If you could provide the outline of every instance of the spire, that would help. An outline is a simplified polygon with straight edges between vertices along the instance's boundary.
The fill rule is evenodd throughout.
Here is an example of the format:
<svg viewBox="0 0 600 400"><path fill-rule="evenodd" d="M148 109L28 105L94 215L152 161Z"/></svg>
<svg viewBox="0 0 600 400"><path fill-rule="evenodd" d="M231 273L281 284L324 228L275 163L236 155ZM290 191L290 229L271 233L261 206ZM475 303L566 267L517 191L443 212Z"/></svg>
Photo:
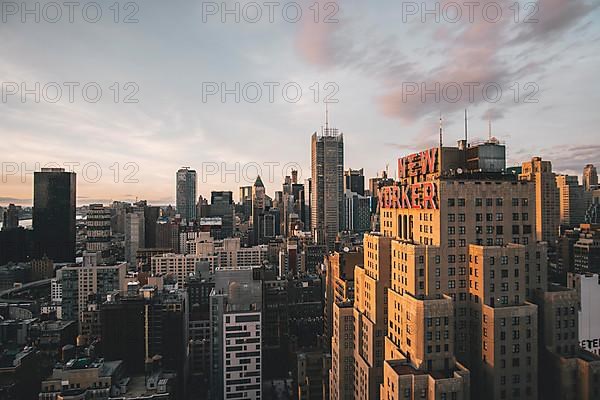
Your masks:
<svg viewBox="0 0 600 400"><path fill-rule="evenodd" d="M264 185L260 177L260 175L258 175L254 184L255 187L264 187Z"/></svg>
<svg viewBox="0 0 600 400"><path fill-rule="evenodd" d="M439 145L441 149L443 146L443 129L442 125L443 121L442 120L442 115L440 111L439 124Z"/></svg>
<svg viewBox="0 0 600 400"><path fill-rule="evenodd" d="M467 109L465 109L464 114L464 129L465 139L464 137L465 142L465 146L467 146L468 142L468 124Z"/></svg>

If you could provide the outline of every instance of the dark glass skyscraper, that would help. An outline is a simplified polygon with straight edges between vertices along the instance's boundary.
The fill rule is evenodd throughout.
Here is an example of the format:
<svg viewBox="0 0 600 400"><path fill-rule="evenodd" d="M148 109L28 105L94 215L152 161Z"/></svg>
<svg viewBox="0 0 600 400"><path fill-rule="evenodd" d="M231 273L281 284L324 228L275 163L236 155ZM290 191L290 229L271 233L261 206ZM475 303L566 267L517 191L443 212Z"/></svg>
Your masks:
<svg viewBox="0 0 600 400"><path fill-rule="evenodd" d="M176 176L176 197L177 213L181 215L182 218L189 222L196 219L196 199L197 177L196 171L192 170L187 167L185 167L178 170Z"/></svg>
<svg viewBox="0 0 600 400"><path fill-rule="evenodd" d="M46 256L55 262L75 262L75 241L76 237L75 218L76 196L76 174L72 172L67 172L62 168L42 168L41 172L34 172L34 197L33 220L35 256L40 257Z"/></svg>

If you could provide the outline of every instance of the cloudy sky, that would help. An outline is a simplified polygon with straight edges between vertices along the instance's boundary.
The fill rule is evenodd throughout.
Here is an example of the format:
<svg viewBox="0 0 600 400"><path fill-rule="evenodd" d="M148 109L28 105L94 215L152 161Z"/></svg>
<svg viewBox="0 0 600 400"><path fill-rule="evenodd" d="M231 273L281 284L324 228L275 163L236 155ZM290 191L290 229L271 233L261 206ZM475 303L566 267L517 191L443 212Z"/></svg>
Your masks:
<svg viewBox="0 0 600 400"><path fill-rule="evenodd" d="M1 1L0 78L2 86L0 135L2 171L0 205L12 202L31 205L33 170L42 166L71 166L78 174L78 200L81 204L100 201L147 199L154 204L173 203L175 171L183 165L198 170L200 195L208 195L211 190L234 190L251 182L259 169L269 194L278 189L287 170L299 167L302 179L310 177L310 135L325 123L325 101L329 101L330 123L344 132L346 168L365 168L366 175L374 176L389 164L391 174L398 156L436 144L440 112L444 116L445 144L452 144L463 135L463 109L468 108L470 137L474 140L487 138L490 119L494 136L507 143L509 164L518 164L536 154L552 161L557 172L579 174L586 163L600 164L599 108L600 32L600 8L597 0L482 1L471 7L461 2L417 2L346 0L340 3L313 0L286 2L119 1L77 2L72 6L44 1Z"/></svg>

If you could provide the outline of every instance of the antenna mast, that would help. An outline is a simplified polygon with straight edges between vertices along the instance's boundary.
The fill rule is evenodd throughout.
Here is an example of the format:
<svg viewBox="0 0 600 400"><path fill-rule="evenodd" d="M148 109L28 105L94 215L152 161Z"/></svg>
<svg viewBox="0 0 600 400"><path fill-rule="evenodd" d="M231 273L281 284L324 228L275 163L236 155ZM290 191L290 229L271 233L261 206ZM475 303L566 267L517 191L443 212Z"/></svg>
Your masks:
<svg viewBox="0 0 600 400"><path fill-rule="evenodd" d="M443 146L443 138L442 115L440 111L439 126L439 145L441 149Z"/></svg>
<svg viewBox="0 0 600 400"><path fill-rule="evenodd" d="M465 109L464 120L464 124L465 142L465 147L467 147L468 143L468 124L467 119L468 121L467 114L467 109Z"/></svg>

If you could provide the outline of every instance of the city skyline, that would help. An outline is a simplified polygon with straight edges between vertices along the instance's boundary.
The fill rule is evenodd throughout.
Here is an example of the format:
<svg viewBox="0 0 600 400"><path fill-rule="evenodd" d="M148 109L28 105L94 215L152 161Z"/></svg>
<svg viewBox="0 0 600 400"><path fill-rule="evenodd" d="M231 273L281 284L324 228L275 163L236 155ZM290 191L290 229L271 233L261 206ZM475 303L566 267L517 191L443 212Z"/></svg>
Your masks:
<svg viewBox="0 0 600 400"><path fill-rule="evenodd" d="M273 179L269 181L264 178L262 174L244 176L241 167L237 177L230 182L224 181L212 186L202 183L200 175L197 180L197 191L196 202L201 195L204 199L211 199L211 192L230 191L235 194L241 187L253 184L259 175L268 184L265 184L266 194L272 197L285 180L286 176L291 176L292 167L298 167L294 162L285 169L286 175L282 169L280 178L276 173L272 174ZM135 202L141 200L146 200L151 204L176 207L176 191L177 185L172 175L179 170L176 166L171 173L171 183L165 183L171 196L156 197L157 191L149 190L149 198L133 193L117 197L103 198L94 198L87 196L78 196L76 200L77 206L96 204L109 204L115 201ZM524 155L520 161L508 166L520 167L523 162L530 161L532 156L538 156L545 160L552 162L554 172L559 175L575 176L578 180L579 185L583 185L583 171L586 165L600 165L600 159L594 163L594 158L588 158L589 162L582 163L580 169L558 169L553 161L542 154L532 153L528 155ZM375 171L373 175L364 175L368 178L381 177L381 173L388 168L391 176L396 180L397 174L396 159L398 155L411 152L399 150L395 157L386 162L383 168ZM10 203L24 207L33 207L33 198L22 198L6 196L0 196L0 206L7 207ZM77 179L77 192L88 193L86 187L89 191L90 185L97 185L85 179ZM18 187L26 187L33 195L33 171L28 171L24 183L20 183ZM310 178L310 166L305 170L300 167L298 179L302 182ZM49 164L50 168L59 166L69 172L69 167L73 168L73 164L62 164L54 162ZM359 165L348 165L345 161L344 171L363 167ZM266 164L262 168L266 171L273 170L273 164ZM21 179L20 176L9 175L7 179ZM74 168L73 170L78 178L82 178L81 174ZM445 146L454 146L456 142L443 144ZM109 183L108 186L118 186L118 183ZM507 149L507 161L511 150ZM142 183L130 183L136 187ZM248 166L248 171L257 169ZM348 152L345 145L343 151ZM241 200L234 196L235 201ZM506 146L510 149L510 142ZM36 172L42 171L40 167ZM434 148L436 143L431 143ZM227 170L222 173L227 174ZM369 188L365 184L365 189Z"/></svg>
<svg viewBox="0 0 600 400"><path fill-rule="evenodd" d="M493 135L509 145L508 164L518 165L533 153L553 162L556 172L581 175L581 165L596 163L599 147L593 143L600 121L594 110L600 95L589 82L594 81L598 56L592 45L600 36L600 29L591 22L599 15L597 3L551 0L535 13L538 23L515 23L507 11L497 24L483 20L477 12L475 22L422 21L412 15L404 22L401 5L388 2L385 16L358 1L340 3L337 9L324 9L329 2L321 2L321 18L332 13L335 23L314 23L308 2L301 2L305 17L293 24L275 13L275 22L225 21L190 1L173 8L151 3L139 4L135 24L114 23L111 10L104 10L105 19L93 24L80 19L72 23L24 22L8 14L3 25L3 81L29 85L57 82L97 82L105 93L99 103L90 103L77 96L72 104L66 99L51 104L44 95L38 104L31 94L23 104L19 95L8 95L0 110L4 123L0 129L6 148L11 149L3 161L31 171L37 162L43 166L52 162L100 163L103 175L98 183L79 181L78 204L144 198L159 204L175 204L172 173L183 164L201 170L202 163L246 164L272 162L297 162L303 178L310 176L310 154L305 150L311 134L323 125L325 95L335 92L324 85L334 83L337 90L330 108L332 124L344 132L346 140L346 168L365 168L365 176L374 176L399 154L436 144L439 113L443 113L446 143L451 145L462 136L462 111L468 107L470 138L486 139L491 118ZM417 95L404 103L396 91L404 83L463 83L467 82L498 83L505 90L501 101L494 103L478 98L473 101L419 100ZM252 103L243 98L237 104L231 95L223 104L217 94L203 101L203 83L228 84L254 82L298 83L305 95L297 104L279 98ZM31 203L31 175L25 183L3 171L1 203ZM233 183L212 178L198 184L198 192L206 197L212 190L234 190L255 178ZM124 87L126 82L136 82L138 103L113 102L113 82L119 82L120 98L134 91ZM527 82L537 84L539 103L523 103ZM135 169L123 169L127 162L136 164L138 183L124 183L122 178ZM219 55L220 61L209 64L200 48ZM520 100L515 103L510 86L519 82ZM284 179L281 175L272 183L264 181L268 193ZM110 167L119 162L120 176L116 184ZM265 49L279 56L276 64L263 55ZM314 82L320 85L319 101L314 101ZM61 57L52 57L66 47L72 50ZM277 152L264 152L277 142ZM408 35L413 39L410 44L399 40ZM361 151L368 141L372 152ZM42 43L34 39L42 35L48 39Z"/></svg>
<svg viewBox="0 0 600 400"><path fill-rule="evenodd" d="M0 327L0 400L541 400L600 400L600 168L598 67L600 63L600 0L363 1L359 0L209 1L4 1L0 2Z"/></svg>

